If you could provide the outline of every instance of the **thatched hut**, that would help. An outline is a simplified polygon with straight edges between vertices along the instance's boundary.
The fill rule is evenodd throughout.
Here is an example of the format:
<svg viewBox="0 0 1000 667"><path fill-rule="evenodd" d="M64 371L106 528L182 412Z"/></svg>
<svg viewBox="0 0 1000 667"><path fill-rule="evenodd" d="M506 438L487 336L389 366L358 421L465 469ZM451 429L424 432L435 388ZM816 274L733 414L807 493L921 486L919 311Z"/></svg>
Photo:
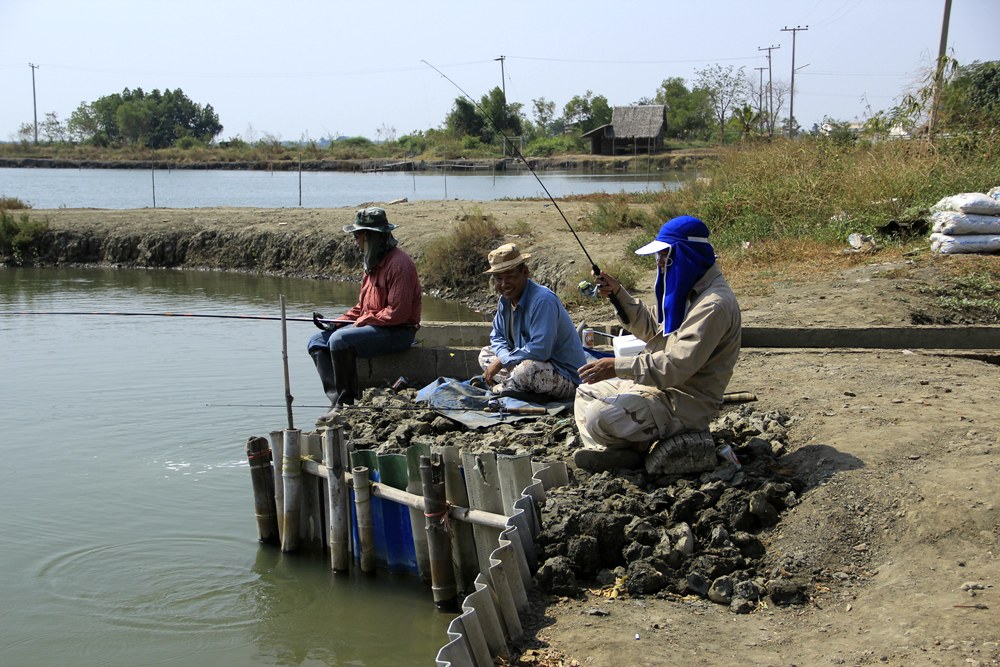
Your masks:
<svg viewBox="0 0 1000 667"><path fill-rule="evenodd" d="M653 153L662 149L665 129L665 107L661 105L636 105L638 106L614 107L612 115L612 122L585 133L582 137L591 139L591 154L600 155L642 154Z"/></svg>

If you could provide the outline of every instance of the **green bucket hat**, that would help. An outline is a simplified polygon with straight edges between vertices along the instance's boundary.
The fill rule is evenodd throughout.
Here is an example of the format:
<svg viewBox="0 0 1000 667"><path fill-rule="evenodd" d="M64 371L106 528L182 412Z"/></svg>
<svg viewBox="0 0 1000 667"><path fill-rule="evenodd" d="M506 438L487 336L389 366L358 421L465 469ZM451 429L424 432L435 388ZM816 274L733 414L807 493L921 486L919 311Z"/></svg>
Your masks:
<svg viewBox="0 0 1000 667"><path fill-rule="evenodd" d="M345 233L351 233L362 230L368 230L383 233L388 233L399 226L389 223L384 209L377 207L369 207L357 211L354 223L342 227Z"/></svg>

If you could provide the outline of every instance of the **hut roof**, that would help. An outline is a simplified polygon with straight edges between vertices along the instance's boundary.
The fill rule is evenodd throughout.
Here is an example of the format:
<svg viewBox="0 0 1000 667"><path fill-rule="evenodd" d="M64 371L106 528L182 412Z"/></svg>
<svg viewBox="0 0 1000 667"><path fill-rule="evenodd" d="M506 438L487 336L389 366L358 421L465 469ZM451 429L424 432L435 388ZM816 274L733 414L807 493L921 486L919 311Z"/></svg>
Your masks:
<svg viewBox="0 0 1000 667"><path fill-rule="evenodd" d="M665 121L665 105L639 105L637 106L615 107L612 114L613 133L616 138L655 138L662 132Z"/></svg>

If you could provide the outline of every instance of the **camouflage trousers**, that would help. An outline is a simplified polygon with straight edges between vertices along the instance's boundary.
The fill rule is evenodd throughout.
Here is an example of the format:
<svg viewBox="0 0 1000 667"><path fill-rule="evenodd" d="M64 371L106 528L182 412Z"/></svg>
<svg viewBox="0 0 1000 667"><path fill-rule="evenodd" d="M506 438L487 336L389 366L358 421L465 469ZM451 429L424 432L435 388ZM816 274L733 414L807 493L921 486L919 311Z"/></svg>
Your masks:
<svg viewBox="0 0 1000 667"><path fill-rule="evenodd" d="M575 419L584 445L593 448L627 448L646 453L654 441L682 431L684 426L672 413L666 395L658 389L623 379L617 378L592 384L582 384L577 389L574 407Z"/></svg>
<svg viewBox="0 0 1000 667"><path fill-rule="evenodd" d="M552 362L529 360L525 360L509 368L502 369L493 377L494 393L498 390L549 395L557 399L564 399L572 396L577 385L557 372ZM480 367L484 370L497 358L490 345L481 349L478 360Z"/></svg>

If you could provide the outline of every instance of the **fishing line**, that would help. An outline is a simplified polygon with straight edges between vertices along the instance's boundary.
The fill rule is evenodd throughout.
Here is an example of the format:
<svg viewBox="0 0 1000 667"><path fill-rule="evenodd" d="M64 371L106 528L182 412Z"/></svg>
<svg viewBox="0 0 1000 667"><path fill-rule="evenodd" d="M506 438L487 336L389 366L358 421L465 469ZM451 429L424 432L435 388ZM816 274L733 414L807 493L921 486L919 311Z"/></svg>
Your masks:
<svg viewBox="0 0 1000 667"><path fill-rule="evenodd" d="M516 158L520 160L536 180L571 232L590 264L594 276L599 277L601 273L599 266L593 260L569 220L536 172L531 166L517 147L495 124L489 114L459 85L433 65L425 60L420 60L444 78L462 93L478 111L493 130L495 134L499 135L510 149ZM609 300L624 323L629 321L620 303L614 294L609 294Z"/></svg>
<svg viewBox="0 0 1000 667"><path fill-rule="evenodd" d="M199 318L258 320L306 322L314 322L314 318L294 317L283 318L276 316L252 315L222 314L183 313L165 312L121 312L99 311L0 311L0 316L46 316L50 315L69 316L105 316L160 317L176 317ZM322 318L318 321L332 323L345 323L349 320L328 319Z"/></svg>

